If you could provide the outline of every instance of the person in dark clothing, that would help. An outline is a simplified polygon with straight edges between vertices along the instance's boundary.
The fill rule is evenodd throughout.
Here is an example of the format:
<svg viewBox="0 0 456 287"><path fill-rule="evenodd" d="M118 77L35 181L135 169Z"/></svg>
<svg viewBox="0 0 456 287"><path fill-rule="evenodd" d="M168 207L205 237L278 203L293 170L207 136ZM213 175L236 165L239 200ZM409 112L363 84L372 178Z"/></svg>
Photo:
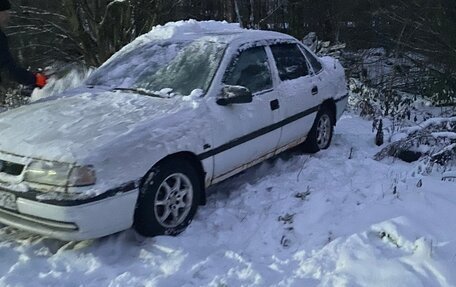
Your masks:
<svg viewBox="0 0 456 287"><path fill-rule="evenodd" d="M0 71L7 70L12 79L23 85L33 86L41 88L46 85L47 78L43 74L37 73L35 74L17 65L15 61L10 52L7 38L5 34L2 30L6 27L9 21L10 16L9 11L12 8L8 0L0 0Z"/></svg>

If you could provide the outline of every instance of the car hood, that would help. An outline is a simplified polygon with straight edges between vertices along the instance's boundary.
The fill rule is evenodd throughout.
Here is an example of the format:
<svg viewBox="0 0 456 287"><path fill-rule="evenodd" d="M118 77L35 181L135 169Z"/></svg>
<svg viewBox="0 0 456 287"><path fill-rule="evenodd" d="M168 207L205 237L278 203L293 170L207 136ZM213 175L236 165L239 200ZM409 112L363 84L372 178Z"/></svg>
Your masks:
<svg viewBox="0 0 456 287"><path fill-rule="evenodd" d="M185 109L190 110L194 108L191 101L187 102L179 98L162 99L122 92L86 92L74 95L66 96L24 106L0 114L0 152L9 153L27 157L67 162L74 162L89 155L91 151L109 144L123 136L127 136L134 131L137 126L146 123L153 129L161 120Z"/></svg>

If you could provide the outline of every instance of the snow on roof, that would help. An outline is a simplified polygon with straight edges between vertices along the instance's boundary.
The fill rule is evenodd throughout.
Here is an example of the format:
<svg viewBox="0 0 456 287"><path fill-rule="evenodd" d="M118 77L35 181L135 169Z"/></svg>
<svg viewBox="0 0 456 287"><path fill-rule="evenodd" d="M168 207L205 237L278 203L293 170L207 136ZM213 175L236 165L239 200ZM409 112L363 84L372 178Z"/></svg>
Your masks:
<svg viewBox="0 0 456 287"><path fill-rule="evenodd" d="M205 21L188 20L184 21L172 22L166 24L162 26L160 25L153 27L151 31L142 36L150 40L157 39L180 38L187 35L198 35L209 33L227 33L242 32L243 30L238 23L229 23L225 21L221 22L217 21Z"/></svg>
<svg viewBox="0 0 456 287"><path fill-rule="evenodd" d="M244 29L237 23L229 23L225 21L216 21L212 20L208 21L184 20L182 21L170 22L162 26L160 25L153 27L151 31L139 37L130 44L135 44L135 42L149 42L153 40L163 40L175 38L176 39L193 39L205 36L213 36L222 38L226 38L231 35L230 39L236 39L244 37L250 38L253 35L258 35L255 37L272 38L281 38L285 37L289 38L292 37L278 32L257 30Z"/></svg>
<svg viewBox="0 0 456 287"><path fill-rule="evenodd" d="M271 31L242 29L238 23L229 23L225 21L216 21L212 20L208 21L182 20L183 21L171 22L164 25L160 25L153 27L151 31L145 34L140 36L117 52L106 64L112 60L112 59L129 52L139 47L152 41L174 40L192 40L204 37L210 37L216 41L228 43L235 40L248 40L275 39L292 39L292 37L288 35Z"/></svg>

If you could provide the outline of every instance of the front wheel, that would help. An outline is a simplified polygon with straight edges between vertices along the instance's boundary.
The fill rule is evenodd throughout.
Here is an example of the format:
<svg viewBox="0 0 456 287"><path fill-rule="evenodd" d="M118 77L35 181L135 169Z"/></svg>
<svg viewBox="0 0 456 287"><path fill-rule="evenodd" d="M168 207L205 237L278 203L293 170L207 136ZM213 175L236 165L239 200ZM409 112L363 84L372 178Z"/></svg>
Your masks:
<svg viewBox="0 0 456 287"><path fill-rule="evenodd" d="M191 222L197 210L199 199L202 189L198 173L195 169L189 162L180 160L175 160L162 163L153 168L140 190L134 221L134 228L141 235L150 237L160 235L177 235L183 231Z"/></svg>
<svg viewBox="0 0 456 287"><path fill-rule="evenodd" d="M332 115L328 109L324 108L318 112L318 113L314 123L308 135L306 140L303 145L304 151L312 153L315 153L321 150L327 149L330 146L333 134L334 128L334 120Z"/></svg>

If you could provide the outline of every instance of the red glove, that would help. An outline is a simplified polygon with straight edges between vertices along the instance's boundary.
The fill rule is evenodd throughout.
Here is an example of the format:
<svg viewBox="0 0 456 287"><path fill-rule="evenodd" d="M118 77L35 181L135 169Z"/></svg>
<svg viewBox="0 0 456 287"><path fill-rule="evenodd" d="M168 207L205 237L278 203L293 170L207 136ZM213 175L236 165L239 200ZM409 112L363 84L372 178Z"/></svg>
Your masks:
<svg viewBox="0 0 456 287"><path fill-rule="evenodd" d="M35 85L39 88L43 88L47 83L47 77L44 75L40 73L36 73L35 75L36 81Z"/></svg>

